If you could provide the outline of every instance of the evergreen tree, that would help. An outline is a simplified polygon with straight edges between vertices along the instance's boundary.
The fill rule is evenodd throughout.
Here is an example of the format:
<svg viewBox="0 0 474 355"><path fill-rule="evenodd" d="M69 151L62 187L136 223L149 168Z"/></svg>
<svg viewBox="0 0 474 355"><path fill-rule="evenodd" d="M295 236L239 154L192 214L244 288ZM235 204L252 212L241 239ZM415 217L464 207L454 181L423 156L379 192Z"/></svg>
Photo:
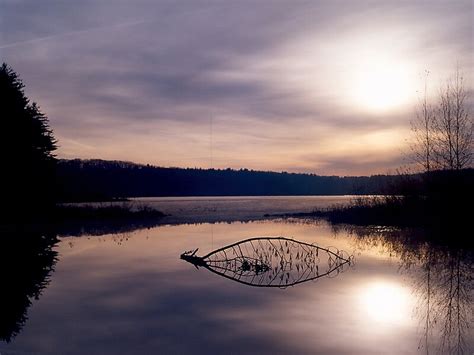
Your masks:
<svg viewBox="0 0 474 355"><path fill-rule="evenodd" d="M4 210L8 210L14 216L23 216L43 212L54 203L55 158L54 151L58 148L47 118L40 110L39 106L27 98L24 92L24 85L16 73L4 62L0 68L0 115L2 123L2 136L0 140L0 155L2 160L3 200Z"/></svg>

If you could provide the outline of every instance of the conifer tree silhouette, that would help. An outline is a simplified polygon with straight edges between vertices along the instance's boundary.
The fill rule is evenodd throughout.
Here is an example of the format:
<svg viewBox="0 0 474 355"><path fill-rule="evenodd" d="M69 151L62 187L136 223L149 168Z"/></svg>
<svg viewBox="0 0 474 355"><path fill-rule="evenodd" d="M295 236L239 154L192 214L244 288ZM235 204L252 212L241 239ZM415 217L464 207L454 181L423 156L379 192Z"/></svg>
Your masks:
<svg viewBox="0 0 474 355"><path fill-rule="evenodd" d="M0 68L0 112L2 132L0 140L0 153L2 168L2 197L4 206L9 212L5 217L30 215L43 212L54 203L54 184L55 176L54 171L56 163L54 152L57 148L57 142L49 125L48 119L40 110L39 106L26 97L23 83L13 69L4 62Z"/></svg>

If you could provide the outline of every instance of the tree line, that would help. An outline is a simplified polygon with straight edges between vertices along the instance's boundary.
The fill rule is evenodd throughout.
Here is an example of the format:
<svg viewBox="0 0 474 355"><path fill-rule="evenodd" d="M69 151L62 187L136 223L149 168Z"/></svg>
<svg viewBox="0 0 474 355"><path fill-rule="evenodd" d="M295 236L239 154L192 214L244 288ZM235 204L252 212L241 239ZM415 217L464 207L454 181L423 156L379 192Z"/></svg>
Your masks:
<svg viewBox="0 0 474 355"><path fill-rule="evenodd" d="M231 169L199 169L167 168L116 161L73 159L75 160L59 160L57 165L58 185L58 197L65 201L98 200L126 197L165 196L234 196L255 195L259 196L280 195L337 195L360 194L378 194L385 193L387 185L392 185L400 177L382 175L354 177L322 176L311 174L306 174L269 172L244 169L237 170Z"/></svg>

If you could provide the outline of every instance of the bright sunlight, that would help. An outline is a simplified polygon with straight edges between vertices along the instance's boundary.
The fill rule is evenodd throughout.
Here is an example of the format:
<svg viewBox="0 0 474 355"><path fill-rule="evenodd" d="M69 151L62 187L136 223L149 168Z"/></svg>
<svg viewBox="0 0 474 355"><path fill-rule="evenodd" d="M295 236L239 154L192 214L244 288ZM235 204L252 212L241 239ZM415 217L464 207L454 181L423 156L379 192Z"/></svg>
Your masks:
<svg viewBox="0 0 474 355"><path fill-rule="evenodd" d="M416 82L414 81L417 77L413 68L407 63L403 62L402 58L389 59L377 54L372 54L368 53L360 56L354 69L353 86L354 84L353 95L357 105L375 112L388 111L404 105L410 102L416 94Z"/></svg>
<svg viewBox="0 0 474 355"><path fill-rule="evenodd" d="M360 294L360 303L364 312L374 321L386 323L403 323L410 317L412 308L410 294L407 289L395 283L383 282L375 282L366 286Z"/></svg>

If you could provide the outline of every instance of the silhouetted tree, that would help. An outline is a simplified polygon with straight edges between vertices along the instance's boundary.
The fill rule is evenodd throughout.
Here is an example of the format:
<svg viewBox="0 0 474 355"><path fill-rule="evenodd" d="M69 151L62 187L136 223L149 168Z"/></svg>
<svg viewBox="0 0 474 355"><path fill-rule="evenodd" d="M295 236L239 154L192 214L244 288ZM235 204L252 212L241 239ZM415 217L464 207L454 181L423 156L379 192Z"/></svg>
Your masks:
<svg viewBox="0 0 474 355"><path fill-rule="evenodd" d="M457 69L454 75L440 90L438 100L432 105L427 99L427 77L425 81L425 91L417 112L416 118L412 123L412 130L414 134L413 150L415 161L426 173L432 170L459 170L469 167L472 161L473 153L473 119L468 110L468 92L465 88L462 73Z"/></svg>
<svg viewBox="0 0 474 355"><path fill-rule="evenodd" d="M433 158L433 130L434 116L433 109L427 98L427 88L429 71L426 71L423 96L420 101L416 112L416 116L415 120L411 122L411 128L414 134L414 141L412 146L415 162L421 166L423 170L427 172L431 171L433 164L432 160Z"/></svg>
<svg viewBox="0 0 474 355"><path fill-rule="evenodd" d="M434 122L435 140L435 155L438 164L441 168L453 170L459 170L465 168L470 164L473 153L473 122L467 108L467 102L468 94L464 86L464 81L462 76L457 69L454 78L447 82L445 86L441 91L436 118Z"/></svg>
<svg viewBox="0 0 474 355"><path fill-rule="evenodd" d="M0 149L2 161L2 194L4 205L15 216L44 211L46 206L50 206L54 201L54 169L56 160L53 153L56 149L56 142L46 116L41 112L37 104L29 101L24 92L24 85L16 73L4 62L0 68L0 113L2 129L2 136L0 140Z"/></svg>

